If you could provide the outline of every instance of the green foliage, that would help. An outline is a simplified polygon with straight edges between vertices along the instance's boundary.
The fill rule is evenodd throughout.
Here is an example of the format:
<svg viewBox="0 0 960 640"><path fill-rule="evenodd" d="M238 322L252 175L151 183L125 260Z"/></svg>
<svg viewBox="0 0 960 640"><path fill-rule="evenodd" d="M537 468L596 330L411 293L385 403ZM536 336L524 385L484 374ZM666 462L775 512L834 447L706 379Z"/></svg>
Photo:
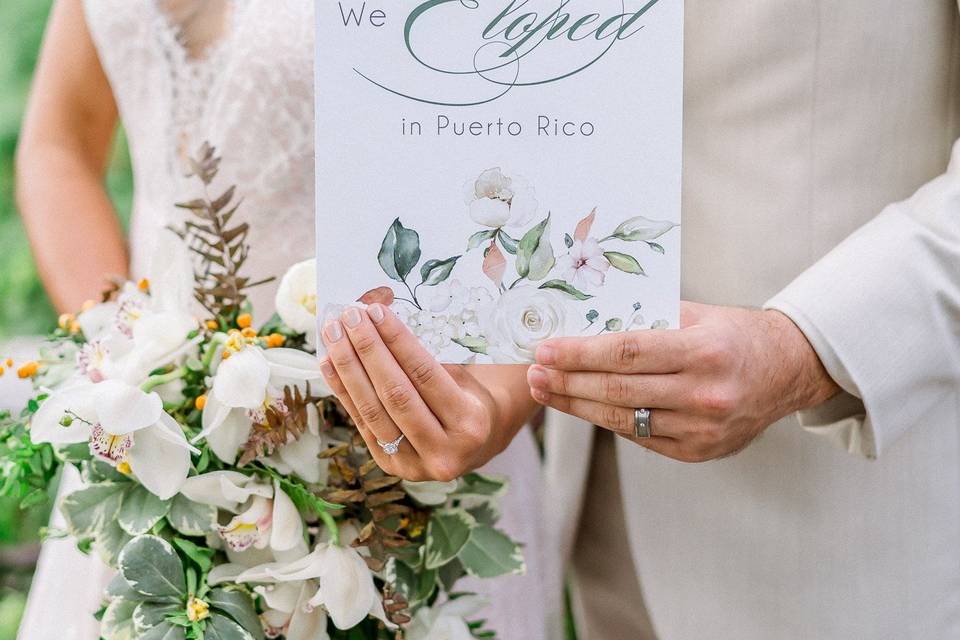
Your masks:
<svg viewBox="0 0 960 640"><path fill-rule="evenodd" d="M48 329L54 318L54 312L41 286L14 200L14 156L19 137L20 126L51 0L32 0L28 2L0 2L0 300L4 300L4 312L0 316L0 341L15 335L41 334ZM132 199L132 183L130 165L124 138L121 134L116 141L107 181L107 188L122 219L126 221Z"/></svg>

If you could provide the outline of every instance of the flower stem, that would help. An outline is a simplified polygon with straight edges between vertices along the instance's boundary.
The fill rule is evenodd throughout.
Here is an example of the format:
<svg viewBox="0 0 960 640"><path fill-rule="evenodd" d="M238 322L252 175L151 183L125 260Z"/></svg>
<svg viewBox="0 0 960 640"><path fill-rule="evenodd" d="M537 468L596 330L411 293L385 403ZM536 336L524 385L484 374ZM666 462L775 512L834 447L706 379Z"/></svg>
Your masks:
<svg viewBox="0 0 960 640"><path fill-rule="evenodd" d="M185 367L181 367L169 373L149 377L141 386L141 390L145 392L149 392L158 387L178 379L182 378L188 373L188 369Z"/></svg>
<svg viewBox="0 0 960 640"><path fill-rule="evenodd" d="M205 370L208 370L217 351L217 347L225 341L225 337L220 333L214 335L208 345L207 350L203 355L202 364Z"/></svg>
<svg viewBox="0 0 960 640"><path fill-rule="evenodd" d="M331 514L325 510L322 509L318 511L319 516L330 534L330 543L338 547L341 544L340 539L339 530L335 520Z"/></svg>
<svg viewBox="0 0 960 640"><path fill-rule="evenodd" d="M405 287L406 287L410 294L412 299L412 303L417 307L417 309L422 311L423 309L418 300L416 296L415 290L410 288L409 284L404 279L403 283Z"/></svg>

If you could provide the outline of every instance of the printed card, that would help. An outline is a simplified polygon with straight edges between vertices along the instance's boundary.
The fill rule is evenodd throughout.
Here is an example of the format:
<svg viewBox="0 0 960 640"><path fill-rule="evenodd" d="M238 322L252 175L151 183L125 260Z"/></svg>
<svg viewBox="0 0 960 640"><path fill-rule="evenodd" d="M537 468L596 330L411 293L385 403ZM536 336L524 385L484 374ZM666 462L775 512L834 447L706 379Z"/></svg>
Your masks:
<svg viewBox="0 0 960 640"><path fill-rule="evenodd" d="M316 100L318 301L322 316L323 306L381 302L391 307L439 360L452 363L527 363L542 340L557 336L592 336L625 330L675 328L679 316L683 13L682 0L322 0L317 2Z"/></svg>

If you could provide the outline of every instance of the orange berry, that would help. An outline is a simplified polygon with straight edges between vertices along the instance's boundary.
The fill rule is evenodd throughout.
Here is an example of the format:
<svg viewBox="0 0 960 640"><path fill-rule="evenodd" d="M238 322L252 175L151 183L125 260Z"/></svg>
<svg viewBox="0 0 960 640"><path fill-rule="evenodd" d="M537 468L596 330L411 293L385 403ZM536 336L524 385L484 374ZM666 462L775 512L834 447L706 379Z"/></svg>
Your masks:
<svg viewBox="0 0 960 640"><path fill-rule="evenodd" d="M137 284L138 289L145 292L149 290L150 284L149 279L144 278L139 280Z"/></svg>
<svg viewBox="0 0 960 640"><path fill-rule="evenodd" d="M237 321L238 326L243 329L247 328L251 326L253 320L251 314L245 313L238 316Z"/></svg>
<svg viewBox="0 0 960 640"><path fill-rule="evenodd" d="M267 337L267 346L270 348L275 348L280 347L284 345L287 337L277 333L273 333Z"/></svg>
<svg viewBox="0 0 960 640"><path fill-rule="evenodd" d="M74 320L74 316L68 313L64 313L59 316L58 321L58 327L61 329L66 330Z"/></svg>
<svg viewBox="0 0 960 640"><path fill-rule="evenodd" d="M14 364L14 362L12 358L8 358L5 360L5 364L7 368L12 368Z"/></svg>
<svg viewBox="0 0 960 640"><path fill-rule="evenodd" d="M253 338L257 337L257 331L251 327L245 327L241 333L244 338Z"/></svg>
<svg viewBox="0 0 960 640"><path fill-rule="evenodd" d="M69 331L74 334L80 333L81 327L78 321L74 320L69 323Z"/></svg>
<svg viewBox="0 0 960 640"><path fill-rule="evenodd" d="M208 329L212 331L216 331L219 327L219 323L215 320L210 319L212 320L207 320L205 324Z"/></svg>
<svg viewBox="0 0 960 640"><path fill-rule="evenodd" d="M222 355L222 360L227 360L230 356L232 352L228 350L225 350Z"/></svg>
<svg viewBox="0 0 960 640"><path fill-rule="evenodd" d="M5 368L1 365L0 366L0 377L2 377L3 376L5 372Z"/></svg>
<svg viewBox="0 0 960 640"><path fill-rule="evenodd" d="M22 379L31 378L35 376L39 369L39 363L35 361L30 361L18 368L17 373L18 377Z"/></svg>
<svg viewBox="0 0 960 640"><path fill-rule="evenodd" d="M195 407L199 410L203 410L206 405L207 399L206 395L199 395L195 400Z"/></svg>

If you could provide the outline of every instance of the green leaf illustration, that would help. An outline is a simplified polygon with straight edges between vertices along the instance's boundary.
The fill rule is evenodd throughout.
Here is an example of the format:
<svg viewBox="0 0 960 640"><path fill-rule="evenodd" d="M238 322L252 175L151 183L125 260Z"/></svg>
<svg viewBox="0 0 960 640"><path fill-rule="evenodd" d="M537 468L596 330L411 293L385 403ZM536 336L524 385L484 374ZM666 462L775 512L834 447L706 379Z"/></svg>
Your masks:
<svg viewBox="0 0 960 640"><path fill-rule="evenodd" d="M553 249L549 239L549 232L551 216L547 217L524 235L519 244L517 252L516 268L519 276L534 281L538 281L544 279L555 264L555 258Z"/></svg>
<svg viewBox="0 0 960 640"><path fill-rule="evenodd" d="M664 235L678 225L668 221L651 220L642 216L637 216L626 221L619 226L611 235L611 237L627 241L652 241Z"/></svg>
<svg viewBox="0 0 960 640"><path fill-rule="evenodd" d="M444 260L430 260L421 267L422 284L425 286L435 286L443 282L449 278L454 268L461 256L457 256Z"/></svg>
<svg viewBox="0 0 960 640"><path fill-rule="evenodd" d="M550 289L560 291L580 301L588 300L594 297L594 296L584 293L572 285L562 280L552 280L545 283L538 288L543 289Z"/></svg>
<svg viewBox="0 0 960 640"><path fill-rule="evenodd" d="M512 255L516 255L518 251L519 241L513 238L502 229L497 232L497 236L501 244L505 251Z"/></svg>
<svg viewBox="0 0 960 640"><path fill-rule="evenodd" d="M636 259L627 254L612 251L610 252L605 252L604 256L614 268L627 273L637 275L646 275L645 271Z"/></svg>
<svg viewBox="0 0 960 640"><path fill-rule="evenodd" d="M481 246L496 236L498 232L496 229L491 229L478 232L471 236L468 241L467 251L475 249Z"/></svg>
<svg viewBox="0 0 960 640"><path fill-rule="evenodd" d="M665 254L665 248L661 245L653 242L649 242L648 245L650 249L657 253Z"/></svg>
<svg viewBox="0 0 960 640"><path fill-rule="evenodd" d="M487 354L487 352L489 345L486 339L482 337L470 336L465 336L464 338L458 339L453 339L453 342L467 349L473 353L482 354Z"/></svg>
<svg viewBox="0 0 960 640"><path fill-rule="evenodd" d="M419 235L414 230L405 228L398 217L391 225L384 239L377 259L385 273L392 279L399 282L403 282L419 261L421 256Z"/></svg>

